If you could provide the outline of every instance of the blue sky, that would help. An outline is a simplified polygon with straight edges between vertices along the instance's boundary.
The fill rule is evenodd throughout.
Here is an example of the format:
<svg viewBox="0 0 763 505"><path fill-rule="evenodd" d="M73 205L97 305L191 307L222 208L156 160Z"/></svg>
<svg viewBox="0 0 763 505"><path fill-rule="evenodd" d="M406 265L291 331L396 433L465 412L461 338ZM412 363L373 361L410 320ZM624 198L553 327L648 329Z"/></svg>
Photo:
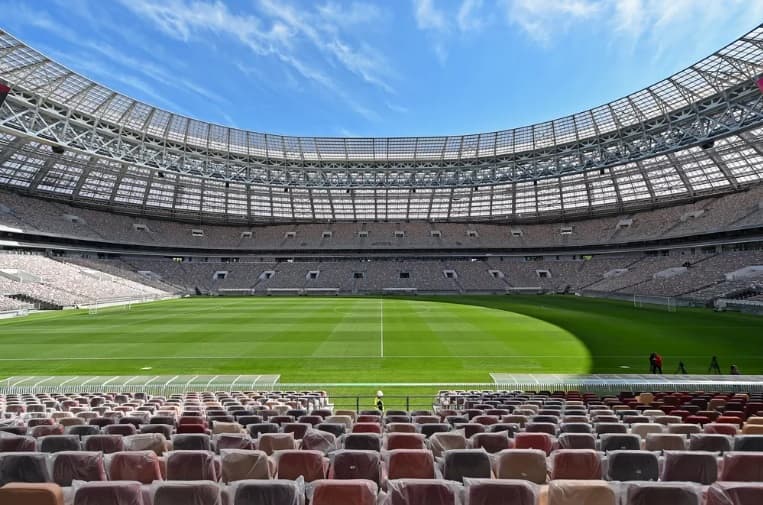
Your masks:
<svg viewBox="0 0 763 505"><path fill-rule="evenodd" d="M259 131L296 135L357 136L445 135L497 130L548 120L607 102L662 79L727 44L763 21L763 0L406 0L371 1L228 0L0 0L3 28L65 65L109 87L163 108L213 122Z"/></svg>

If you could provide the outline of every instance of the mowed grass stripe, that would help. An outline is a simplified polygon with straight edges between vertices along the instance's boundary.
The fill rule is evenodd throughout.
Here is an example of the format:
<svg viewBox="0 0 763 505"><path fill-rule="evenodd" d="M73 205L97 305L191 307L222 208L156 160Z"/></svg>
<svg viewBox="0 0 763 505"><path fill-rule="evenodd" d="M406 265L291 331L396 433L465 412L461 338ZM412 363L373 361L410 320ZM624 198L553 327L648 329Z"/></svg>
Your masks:
<svg viewBox="0 0 763 505"><path fill-rule="evenodd" d="M675 313L633 308L631 304L560 296L384 298L384 358L380 358L380 299L368 298L193 298L133 306L129 311L119 308L103 309L93 317L82 311L48 313L0 322L0 376L21 375L252 374L281 374L283 382L302 383L339 382L489 382L489 372L522 373L646 373L648 352L658 351L666 358L665 372L671 372L681 358L692 373L705 373L710 356L717 353L725 370L733 361L746 373L763 372L763 319L740 314L718 314L708 310L682 309Z"/></svg>

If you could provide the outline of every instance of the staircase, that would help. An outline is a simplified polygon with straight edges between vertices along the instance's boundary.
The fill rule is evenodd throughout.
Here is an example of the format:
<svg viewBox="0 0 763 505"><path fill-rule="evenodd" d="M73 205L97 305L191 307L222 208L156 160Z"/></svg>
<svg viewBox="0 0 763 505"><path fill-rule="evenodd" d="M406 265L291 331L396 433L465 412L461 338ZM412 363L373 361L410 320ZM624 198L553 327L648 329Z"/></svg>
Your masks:
<svg viewBox="0 0 763 505"><path fill-rule="evenodd" d="M24 294L9 294L5 297L32 304L38 309L43 310L62 310L63 306L44 300L37 298Z"/></svg>

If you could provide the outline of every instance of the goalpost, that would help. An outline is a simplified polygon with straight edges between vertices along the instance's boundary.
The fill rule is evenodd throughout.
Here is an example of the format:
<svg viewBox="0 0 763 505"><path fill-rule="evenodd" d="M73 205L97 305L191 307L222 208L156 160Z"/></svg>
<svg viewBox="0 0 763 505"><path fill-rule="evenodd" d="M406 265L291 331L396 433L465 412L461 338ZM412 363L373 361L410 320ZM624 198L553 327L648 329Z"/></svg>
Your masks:
<svg viewBox="0 0 763 505"><path fill-rule="evenodd" d="M97 301L87 307L89 315L95 315L99 314L99 311L105 308L113 308L120 309L127 311L131 310L132 302L119 303L99 302Z"/></svg>
<svg viewBox="0 0 763 505"><path fill-rule="evenodd" d="M646 307L661 308L670 312L676 312L676 302L674 297L664 296L648 296L633 294L633 304L635 308L642 308Z"/></svg>

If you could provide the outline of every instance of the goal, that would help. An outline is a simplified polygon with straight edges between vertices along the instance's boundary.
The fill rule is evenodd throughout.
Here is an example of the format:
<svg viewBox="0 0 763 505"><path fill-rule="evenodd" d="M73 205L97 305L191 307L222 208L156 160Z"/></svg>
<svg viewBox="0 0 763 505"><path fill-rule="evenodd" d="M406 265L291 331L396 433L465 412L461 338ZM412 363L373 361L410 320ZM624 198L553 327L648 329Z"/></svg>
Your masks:
<svg viewBox="0 0 763 505"><path fill-rule="evenodd" d="M97 315L102 309L107 308L121 309L128 312L131 308L132 302L122 303L114 304L116 303L107 303L95 302L87 307L89 315Z"/></svg>
<svg viewBox="0 0 763 505"><path fill-rule="evenodd" d="M654 296L638 295L634 294L633 299L633 304L635 308L643 308L647 307L656 308L661 308L670 312L676 312L676 303L675 298L664 296Z"/></svg>

